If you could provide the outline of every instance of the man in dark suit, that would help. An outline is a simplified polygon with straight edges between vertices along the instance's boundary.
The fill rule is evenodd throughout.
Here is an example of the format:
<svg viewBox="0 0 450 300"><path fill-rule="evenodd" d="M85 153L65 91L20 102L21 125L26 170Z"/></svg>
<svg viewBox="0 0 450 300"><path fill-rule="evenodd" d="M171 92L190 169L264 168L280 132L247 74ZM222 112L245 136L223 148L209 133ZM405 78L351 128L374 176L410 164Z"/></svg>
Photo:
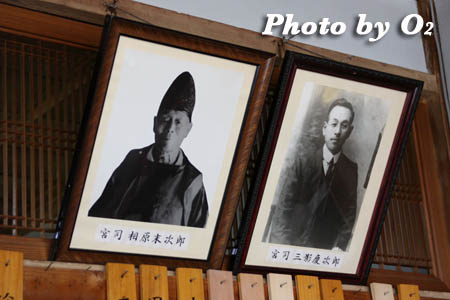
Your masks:
<svg viewBox="0 0 450 300"><path fill-rule="evenodd" d="M302 157L297 157L295 162L291 167L293 176L289 176L284 186L285 190L284 197L280 199L275 209L270 226L269 242L324 249L346 250L351 237L356 215L357 198L357 164L349 159L342 151L342 147L352 132L353 128L354 111L351 103L345 99L340 98L332 102L328 110L328 119L323 123L322 132L325 142L321 150Z"/></svg>
<svg viewBox="0 0 450 300"><path fill-rule="evenodd" d="M183 141L188 135L192 127L191 118L195 103L195 88L193 78L189 72L184 72L176 78L167 91L162 100L154 121L153 131L155 135L155 143L140 149L132 149L113 173L100 197L90 209L88 215L92 217L97 217L149 222L195 227L204 227L207 221L208 213L208 206L201 173L191 164L180 147Z"/></svg>

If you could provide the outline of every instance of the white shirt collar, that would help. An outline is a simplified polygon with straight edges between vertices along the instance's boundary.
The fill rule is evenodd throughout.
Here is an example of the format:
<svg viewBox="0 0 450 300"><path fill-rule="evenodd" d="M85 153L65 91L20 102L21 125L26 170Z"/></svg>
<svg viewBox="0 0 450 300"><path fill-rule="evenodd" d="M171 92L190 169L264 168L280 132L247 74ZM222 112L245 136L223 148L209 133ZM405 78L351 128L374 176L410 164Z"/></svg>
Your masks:
<svg viewBox="0 0 450 300"><path fill-rule="evenodd" d="M326 146L326 144L324 144L323 147L323 158L325 162L329 164L332 158L334 158L334 164L336 164L342 152L343 151L338 152L338 153L333 155Z"/></svg>

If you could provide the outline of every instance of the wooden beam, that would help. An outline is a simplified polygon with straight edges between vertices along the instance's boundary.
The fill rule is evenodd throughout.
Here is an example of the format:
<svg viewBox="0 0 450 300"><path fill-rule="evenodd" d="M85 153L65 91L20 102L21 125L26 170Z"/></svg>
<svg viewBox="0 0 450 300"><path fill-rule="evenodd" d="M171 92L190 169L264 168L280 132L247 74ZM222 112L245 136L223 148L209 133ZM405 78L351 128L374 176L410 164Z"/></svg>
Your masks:
<svg viewBox="0 0 450 300"><path fill-rule="evenodd" d="M29 37L60 43L68 45L96 50L98 48L101 36L102 27L97 25L93 25L56 16L29 10L0 3L0 11L2 11L2 16L0 19L0 30Z"/></svg>
<svg viewBox="0 0 450 300"><path fill-rule="evenodd" d="M291 41L284 47L288 50L315 56L318 56L349 64L382 72L390 73L396 75L420 80L424 82L424 90L431 91L435 91L439 89L436 79L434 75L397 66L392 65L385 63L343 53L300 43Z"/></svg>
<svg viewBox="0 0 450 300"><path fill-rule="evenodd" d="M106 299L106 283L104 266L75 264L42 262L37 263L26 261L24 263L24 299L43 300L61 299L70 300L80 299L89 300L102 300ZM364 286L351 286L351 289L344 285L344 296L345 300L371 300L370 294ZM172 271L168 278L169 288L169 300L176 300L176 279ZM450 298L448 293L434 293L433 298L430 295L425 297L422 290L421 295L421 300L431 300L444 299L448 300ZM234 298L239 300L238 293L238 285L236 280L233 281ZM139 291L139 274L137 274L136 283ZM265 284L265 299L267 299L267 287ZM207 289L207 284L205 280L204 284L205 292ZM426 292L427 296L432 293Z"/></svg>
<svg viewBox="0 0 450 300"><path fill-rule="evenodd" d="M425 81L424 90L436 91L438 86L434 75L408 69L351 55L296 42L290 42L284 45L282 39L271 36L262 36L260 33L192 16L130 0L122 0L118 2L117 16L143 23L148 23L161 27L238 45L277 54L283 57L285 49L328 58L358 66ZM11 3L32 9L39 9L46 12L78 20L85 20L86 14L90 16L96 16L96 22L101 25L106 12L103 0L0 0L0 2Z"/></svg>
<svg viewBox="0 0 450 300"><path fill-rule="evenodd" d="M440 69L440 64L438 55L437 47L434 36L426 36L422 38L428 68L436 77L437 89L433 92L424 94L423 97L427 99L430 104L428 108L429 112L431 130L433 139L432 140L439 167L438 170L440 186L443 195L450 195L450 186L448 183L450 179L450 128L445 100L443 96L443 84ZM435 10L434 1L418 0L418 13L423 17L425 22L432 21L432 11ZM447 221L445 225L450 233L450 201L445 201L443 208L445 211ZM434 24L435 28L434 32L439 32L438 24Z"/></svg>
<svg viewBox="0 0 450 300"><path fill-rule="evenodd" d="M35 238L23 237L4 235L0 235L0 250L6 250L24 252L24 259L39 260L47 260L48 258L52 240L44 238Z"/></svg>
<svg viewBox="0 0 450 300"><path fill-rule="evenodd" d="M450 289L450 233L447 228L446 223L445 205L446 199L442 193L440 186L438 169L439 165L433 144L433 140L428 109L429 104L423 103L419 105L413 125L413 131L420 177L424 202L424 208L426 224L428 230L431 254L433 265L432 271L434 275L441 279L448 289Z"/></svg>
<svg viewBox="0 0 450 300"><path fill-rule="evenodd" d="M436 45L434 41L434 34L437 30L437 24L434 24L434 29L432 35L423 35L423 33L427 28L423 28L421 38L423 45L426 62L427 67L428 71L432 74L436 74L439 70L439 63L436 56L437 50ZM417 5L419 14L424 18L424 24L427 24L427 22L432 22L432 7L430 7L430 0L418 0Z"/></svg>
<svg viewBox="0 0 450 300"><path fill-rule="evenodd" d="M405 283L414 284L419 285L421 289L445 292L449 291L448 287L438 278L436 276L423 274L412 273L397 271L382 270L372 269L368 279L368 283L376 282L379 283L386 283L394 285Z"/></svg>

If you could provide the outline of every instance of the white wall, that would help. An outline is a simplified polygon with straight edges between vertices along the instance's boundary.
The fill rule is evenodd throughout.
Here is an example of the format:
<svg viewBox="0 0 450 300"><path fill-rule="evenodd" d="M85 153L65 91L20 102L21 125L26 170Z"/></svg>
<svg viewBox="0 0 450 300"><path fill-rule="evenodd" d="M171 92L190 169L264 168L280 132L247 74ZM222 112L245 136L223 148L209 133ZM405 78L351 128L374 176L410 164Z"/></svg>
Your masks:
<svg viewBox="0 0 450 300"><path fill-rule="evenodd" d="M151 5L243 28L258 32L262 32L266 23L266 13L278 13L283 14L290 13L294 14L294 20L301 24L308 21L319 22L322 18L327 17L333 22L341 21L347 24L347 30L342 36L334 37L330 35L324 36L297 36L294 40L308 44L342 52L412 69L427 72L422 43L419 35L410 37L400 33L400 22L406 15L417 12L416 1L412 0L298 0L230 0L226 1L210 0L135 0ZM366 13L368 22L387 21L391 23L391 28L384 38L374 43L367 43L369 36L356 36L353 30L356 26L356 20L359 13Z"/></svg>

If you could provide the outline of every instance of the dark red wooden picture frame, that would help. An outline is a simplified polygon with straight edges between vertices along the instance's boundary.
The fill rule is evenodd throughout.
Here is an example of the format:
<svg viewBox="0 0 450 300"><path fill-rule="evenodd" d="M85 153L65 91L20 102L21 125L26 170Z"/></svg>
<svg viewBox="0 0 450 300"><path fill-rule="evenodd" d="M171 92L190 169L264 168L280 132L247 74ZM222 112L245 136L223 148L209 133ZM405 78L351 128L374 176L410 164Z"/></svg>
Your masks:
<svg viewBox="0 0 450 300"><path fill-rule="evenodd" d="M340 279L347 283L362 284L366 282L388 205L389 199L406 141L422 89L423 82L398 76L341 63L330 60L293 52L287 51L280 78L279 88L273 113L262 154L261 163L258 170L253 191L247 208L248 214L244 220L239 235L238 248L233 267L233 272L248 272L267 273L272 272L298 274L307 274L336 279ZM389 155L382 181L377 197L369 227L364 238L364 246L358 261L357 271L353 274L334 272L311 271L306 268L296 269L284 267L281 263L278 267L263 264L259 265L249 265L245 263L258 216L266 182L269 173L280 132L284 119L286 108L292 90L295 73L298 69L310 71L335 77L400 91L405 92L406 96L395 134L394 141L390 148Z"/></svg>

